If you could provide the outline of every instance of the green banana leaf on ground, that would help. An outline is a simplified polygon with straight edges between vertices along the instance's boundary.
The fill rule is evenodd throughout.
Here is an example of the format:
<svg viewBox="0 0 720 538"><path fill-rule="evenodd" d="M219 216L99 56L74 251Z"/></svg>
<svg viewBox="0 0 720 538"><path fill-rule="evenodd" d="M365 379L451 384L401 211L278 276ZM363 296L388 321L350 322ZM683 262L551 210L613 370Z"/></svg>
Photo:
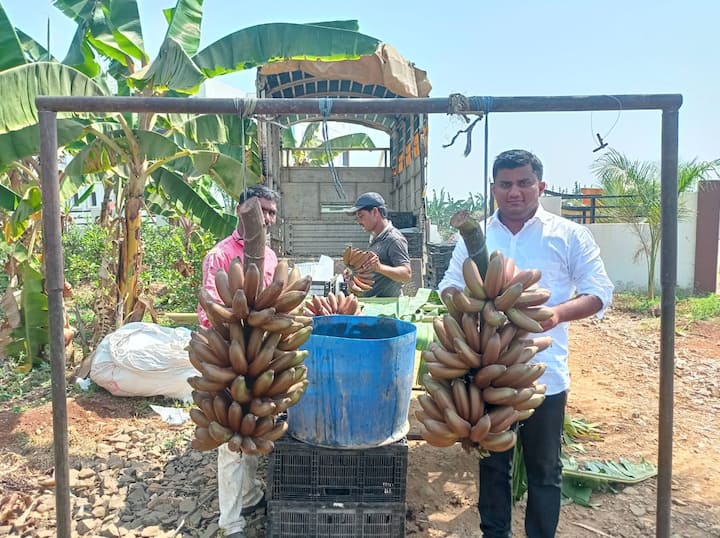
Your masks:
<svg viewBox="0 0 720 538"><path fill-rule="evenodd" d="M657 467L644 459L637 463L633 463L623 457L619 461L601 460L590 460L578 462L574 458L562 453L561 458L563 465L562 498L564 504L573 503L587 507L594 507L590 500L593 492L615 492L614 484L635 484L657 475ZM521 445L516 445L513 457L513 498L516 502L520 500L527 490L527 480L524 463L522 459L522 449Z"/></svg>
<svg viewBox="0 0 720 538"><path fill-rule="evenodd" d="M579 462L568 456L563 456L563 482L562 489L563 497L570 501L583 506L591 506L590 497L593 491L609 491L614 492L613 484L635 484L657 475L657 467L644 459L637 463L633 463L623 457L619 461L599 460L591 460Z"/></svg>

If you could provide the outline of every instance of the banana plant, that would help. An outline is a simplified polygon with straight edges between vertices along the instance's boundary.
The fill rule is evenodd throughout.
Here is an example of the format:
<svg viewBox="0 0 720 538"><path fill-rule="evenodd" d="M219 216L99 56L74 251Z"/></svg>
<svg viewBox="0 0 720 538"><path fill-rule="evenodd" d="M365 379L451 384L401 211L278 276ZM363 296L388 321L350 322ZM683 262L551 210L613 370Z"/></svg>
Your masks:
<svg viewBox="0 0 720 538"><path fill-rule="evenodd" d="M34 308L42 303L43 286L35 286L41 267L39 255L42 238L40 233L41 209L38 174L40 167L36 157L39 152L38 112L35 106L35 97L39 95L107 96L104 85L71 67L57 62L46 50L29 36L14 27L0 2L0 88L3 98L0 102L0 217L3 227L3 252L8 258L5 266L12 289L18 292L20 311L20 323L13 335L15 341L8 349L17 352L22 348L22 369L29 369L34 361L40 359L48 322L47 308ZM60 113L57 117L57 138L61 146L70 143L81 135L84 128L91 120L78 114Z"/></svg>
<svg viewBox="0 0 720 538"><path fill-rule="evenodd" d="M0 2L0 90L4 98L0 101L0 172L14 168L14 163L39 153L38 113L35 104L35 96L42 95L100 96L108 94L102 84L71 67L52 60L45 49L25 34L16 30L9 20ZM81 115L69 113L58 113L58 143L62 146L78 138L87 122Z"/></svg>
<svg viewBox="0 0 720 538"><path fill-rule="evenodd" d="M296 58L334 60L350 59L374 52L379 43L377 39L358 33L356 21L303 24L272 23L243 29L224 37L199 51L202 8L202 0L179 0L173 8L164 11L168 26L157 57L151 60L145 51L136 0L56 0L55 5L78 24L72 44L64 62L92 77L100 71L100 58L109 62L108 73L116 79L119 94L147 96L188 96L197 92L203 81L209 78L262 65L273 61ZM78 162L64 172L67 177L88 173L116 173L122 184L120 206L124 217L118 280L119 299L123 302L125 316L133 311L138 298L137 274L142 266L141 233L141 216L147 184L151 181L164 192L193 197L193 201L184 200L187 206L201 210L204 218L225 223L226 217L215 218L193 192L182 188L179 181L198 174L209 174L223 190L236 197L243 188L259 181L259 159L248 160L248 156L258 156L246 139L237 144L203 140L203 129L215 128L226 133L231 129L224 124L238 121L219 116L209 119L190 117L178 127L178 116L143 113L134 119L121 115L116 119L123 129L109 135L95 128L86 129L90 149L84 150L75 157ZM72 189L64 188L68 195Z"/></svg>
<svg viewBox="0 0 720 538"><path fill-rule="evenodd" d="M296 166L322 166L348 149L368 148L366 149L376 148L370 136L364 133L354 133L333 138L323 141L317 134L321 126L320 122L311 122L306 127L299 141L295 137L293 127L282 130L282 147L290 150L293 161Z"/></svg>

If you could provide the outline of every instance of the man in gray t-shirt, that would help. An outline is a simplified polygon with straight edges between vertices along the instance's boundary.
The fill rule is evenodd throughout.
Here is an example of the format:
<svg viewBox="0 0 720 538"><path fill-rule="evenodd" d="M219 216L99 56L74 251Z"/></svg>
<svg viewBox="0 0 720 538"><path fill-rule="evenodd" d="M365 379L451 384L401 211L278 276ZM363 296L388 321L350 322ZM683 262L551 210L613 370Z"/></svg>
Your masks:
<svg viewBox="0 0 720 538"><path fill-rule="evenodd" d="M348 213L354 215L357 221L372 236L367 250L375 254L362 268L375 272L373 287L362 295L365 297L395 297L400 295L403 284L409 281L412 275L407 240L392 224L387 218L387 211L383 197L375 192L368 192L360 196Z"/></svg>

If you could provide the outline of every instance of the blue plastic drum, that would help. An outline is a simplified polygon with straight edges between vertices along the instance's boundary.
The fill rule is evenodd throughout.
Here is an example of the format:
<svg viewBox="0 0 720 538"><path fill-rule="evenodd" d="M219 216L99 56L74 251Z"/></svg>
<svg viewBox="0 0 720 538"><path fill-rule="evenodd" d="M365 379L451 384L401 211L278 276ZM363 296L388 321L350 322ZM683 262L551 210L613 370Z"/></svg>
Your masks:
<svg viewBox="0 0 720 538"><path fill-rule="evenodd" d="M302 348L310 351L305 363L308 368L309 387L298 404L288 409L289 433L296 439L317 446L333 448L368 448L397 442L407 434L409 427L408 416L413 380L416 339L416 327L411 323L391 318L335 315L314 317L313 334Z"/></svg>

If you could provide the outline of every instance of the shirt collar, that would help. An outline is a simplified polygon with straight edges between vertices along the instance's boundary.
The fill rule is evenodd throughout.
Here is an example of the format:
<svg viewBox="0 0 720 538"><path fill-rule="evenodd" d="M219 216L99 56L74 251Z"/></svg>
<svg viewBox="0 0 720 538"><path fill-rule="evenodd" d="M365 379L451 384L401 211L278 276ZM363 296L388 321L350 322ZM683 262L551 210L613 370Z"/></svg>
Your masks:
<svg viewBox="0 0 720 538"><path fill-rule="evenodd" d="M535 213L523 226L523 229L526 225L530 224L536 220L542 223L545 223L552 218L552 214L546 210L544 208L540 202ZM499 217L499 209L496 209L488 221L488 226L499 226L505 228L505 225L501 221Z"/></svg>
<svg viewBox="0 0 720 538"><path fill-rule="evenodd" d="M369 242L371 243L382 236L388 232L388 230L392 227L392 223L389 220L388 222L384 229L376 236L375 235L371 233Z"/></svg>

